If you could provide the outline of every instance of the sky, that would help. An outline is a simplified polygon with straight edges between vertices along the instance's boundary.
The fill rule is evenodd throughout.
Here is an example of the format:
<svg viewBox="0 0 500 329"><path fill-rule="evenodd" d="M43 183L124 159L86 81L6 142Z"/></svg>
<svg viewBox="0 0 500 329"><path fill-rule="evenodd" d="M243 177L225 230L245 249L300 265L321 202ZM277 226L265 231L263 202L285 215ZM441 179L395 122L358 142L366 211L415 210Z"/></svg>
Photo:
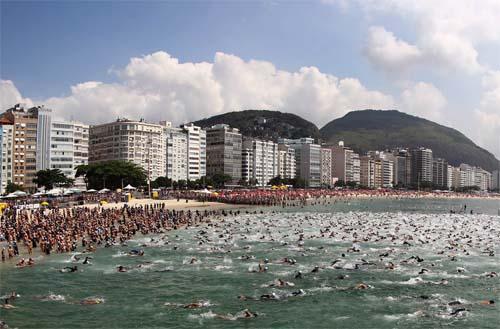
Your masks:
<svg viewBox="0 0 500 329"><path fill-rule="evenodd" d="M230 111L249 109L268 109L295 113L321 126L353 110L372 109L395 109L455 128L500 158L500 31L500 0L450 0L430 1L391 0L255 1L88 1L2 1L0 5L0 103L2 111L19 102L29 105L44 105L52 109L56 117L93 124L123 117L153 121L168 120L178 124Z"/></svg>

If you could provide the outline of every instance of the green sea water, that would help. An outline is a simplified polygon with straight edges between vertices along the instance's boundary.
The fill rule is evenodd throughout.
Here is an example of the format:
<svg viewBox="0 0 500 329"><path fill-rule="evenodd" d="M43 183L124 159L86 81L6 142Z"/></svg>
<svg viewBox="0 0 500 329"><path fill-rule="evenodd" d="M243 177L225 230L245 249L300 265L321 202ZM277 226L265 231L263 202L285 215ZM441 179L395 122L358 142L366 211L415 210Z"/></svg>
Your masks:
<svg viewBox="0 0 500 329"><path fill-rule="evenodd" d="M301 208L262 208L263 212L213 220L218 225L194 227L153 236L139 236L124 246L98 249L92 256L92 265L72 263L70 254L54 254L48 257L38 256L36 267L19 269L4 265L0 266L0 295L15 291L21 296L12 303L18 308L9 310L0 309L0 318L12 328L443 328L500 328L500 306L480 306L479 301L492 299L500 303L500 278L487 278L482 274L495 271L500 273L500 246L495 244L495 257L471 249L470 256L461 256L454 262L432 248L448 238L441 233L430 245L397 246L392 259L396 264L414 254L424 258L422 264L409 264L390 271L379 265L361 266L359 270L336 269L329 264L339 257L345 264L354 264L362 258L378 261L378 255L395 247L390 241L358 242L361 252L351 253L346 252L353 244L351 240L333 239L320 236L319 227L346 218L357 218L365 223L373 222L383 228L385 219L391 221L452 223L469 221L479 227L475 234L488 236L489 227L481 227L482 220L500 221L497 215L500 202L491 200L377 200L327 201ZM246 308L259 315L255 318L246 319L236 318L221 319L214 315L234 315ZM273 292L280 300L240 300L239 295L254 297ZM104 302L97 305L83 305L79 302L87 297L102 298ZM466 311L459 316L449 316L459 306L448 306L451 301L459 301ZM254 273L260 260L269 259L267 273ZM294 287L269 287L278 278L294 283ZM205 302L205 307L190 310L179 305L197 301ZM133 248L145 250L144 257L130 257L126 253ZM75 265L80 269L77 273L60 273L58 269ZM466 203L468 215L449 215L450 210L460 211ZM296 265L283 264L278 261L284 257L296 259ZM372 289L358 290L351 288L362 281ZM115 271L118 264L131 268L126 274ZM430 268L430 274L417 275L422 266ZM301 233L306 236L302 246L296 240ZM302 279L293 277L299 270L304 274ZM256 257L248 260L240 259L244 254ZM288 296L300 289L304 292L297 296ZM310 273L315 266L322 267L317 273ZM439 284L441 279L447 279L448 285ZM349 275L347 279L339 280L339 275ZM466 272L458 273L456 268L465 268ZM411 231L415 235L423 232Z"/></svg>

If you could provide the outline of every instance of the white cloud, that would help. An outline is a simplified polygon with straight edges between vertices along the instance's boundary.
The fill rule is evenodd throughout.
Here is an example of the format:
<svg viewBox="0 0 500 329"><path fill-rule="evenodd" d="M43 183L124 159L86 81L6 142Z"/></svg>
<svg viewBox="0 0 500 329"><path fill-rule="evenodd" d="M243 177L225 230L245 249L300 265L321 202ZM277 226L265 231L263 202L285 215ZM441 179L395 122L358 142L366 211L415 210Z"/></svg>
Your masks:
<svg viewBox="0 0 500 329"><path fill-rule="evenodd" d="M434 121L442 122L443 118L443 111L447 105L447 101L443 94L432 84L423 82L418 82L409 88L404 90L401 95L401 108L407 113L412 114Z"/></svg>
<svg viewBox="0 0 500 329"><path fill-rule="evenodd" d="M483 85L486 90L483 93L479 107L474 110L474 116L478 123L478 126L482 128L474 131L475 135L474 137L478 144L490 150L500 159L500 71L490 71L483 79Z"/></svg>
<svg viewBox="0 0 500 329"><path fill-rule="evenodd" d="M0 80L0 109L4 110L14 105L19 103L23 103L28 106L32 106L33 104L31 100L27 98L22 98L21 94L12 81L8 80Z"/></svg>
<svg viewBox="0 0 500 329"><path fill-rule="evenodd" d="M387 31L384 27L378 26L372 26L369 31L368 43L365 48L365 53L372 63L377 67L391 72L405 70L411 65L416 63L421 59L422 55L421 51L415 46L396 38L392 32Z"/></svg>
<svg viewBox="0 0 500 329"><path fill-rule="evenodd" d="M459 70L468 74L484 73L489 65L479 62L478 46L500 41L500 30L497 26L500 19L500 1L494 0L442 0L438 1L432 0L352 0L355 4L365 12L370 20L376 20L377 14L382 14L385 20L390 15L394 15L403 19L411 28L415 28L415 46L410 45L405 41L396 39L390 32L374 34L373 28L369 32L368 47L375 41L378 49L382 49L382 53L387 54L389 49L399 49L398 53L403 52L410 46L414 54L417 50L426 64L433 64L438 70ZM387 64L395 64L389 67L392 72L404 63L409 65L419 63L411 56L404 56L393 61L382 62L382 68L388 68ZM380 56L367 56L376 65L381 65ZM344 11L346 7L344 3L341 7Z"/></svg>
<svg viewBox="0 0 500 329"><path fill-rule="evenodd" d="M112 84L95 81L84 82L71 87L71 94L66 97L52 97L42 102L48 107L54 109L56 116L92 123L103 122L116 119L117 117L144 118L149 121L168 120L178 123L197 119L229 111L249 109L270 109L296 113L320 126L354 109L394 107L394 101L392 97L381 92L367 89L359 80L352 78L341 79L333 75L320 72L317 67L304 67L295 72L279 70L270 62L253 60L245 61L234 55L216 53L213 63L182 63L165 52L157 52L140 58L132 58L126 67L117 71L121 82Z"/></svg>

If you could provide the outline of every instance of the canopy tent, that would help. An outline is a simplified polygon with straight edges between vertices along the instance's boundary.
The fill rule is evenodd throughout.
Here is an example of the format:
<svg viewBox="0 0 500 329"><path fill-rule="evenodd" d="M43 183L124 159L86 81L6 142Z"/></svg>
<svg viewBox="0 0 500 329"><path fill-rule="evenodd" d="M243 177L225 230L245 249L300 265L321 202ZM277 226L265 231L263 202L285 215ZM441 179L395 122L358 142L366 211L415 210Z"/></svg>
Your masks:
<svg viewBox="0 0 500 329"><path fill-rule="evenodd" d="M206 188L203 190L196 191L196 193L205 194L210 194L213 193Z"/></svg>
<svg viewBox="0 0 500 329"><path fill-rule="evenodd" d="M36 193L35 193L31 196L35 197L38 197L46 195L46 193L44 192L38 192Z"/></svg>
<svg viewBox="0 0 500 329"><path fill-rule="evenodd" d="M94 193L98 191L94 189L90 189L85 191L88 193Z"/></svg>
<svg viewBox="0 0 500 329"><path fill-rule="evenodd" d="M62 190L58 188L54 188L54 189L47 191L46 194L50 196L58 196L63 194Z"/></svg>
<svg viewBox="0 0 500 329"><path fill-rule="evenodd" d="M29 193L27 193L23 191L18 190L12 193L13 194L20 197L21 196L25 196Z"/></svg>
<svg viewBox="0 0 500 329"><path fill-rule="evenodd" d="M106 188L104 188L100 190L99 189L98 193L102 194L110 192L110 190Z"/></svg>
<svg viewBox="0 0 500 329"><path fill-rule="evenodd" d="M70 191L74 193L82 193L82 190L77 188L71 188Z"/></svg>
<svg viewBox="0 0 500 329"><path fill-rule="evenodd" d="M129 184L127 186L122 189L127 190L135 190L137 189Z"/></svg>

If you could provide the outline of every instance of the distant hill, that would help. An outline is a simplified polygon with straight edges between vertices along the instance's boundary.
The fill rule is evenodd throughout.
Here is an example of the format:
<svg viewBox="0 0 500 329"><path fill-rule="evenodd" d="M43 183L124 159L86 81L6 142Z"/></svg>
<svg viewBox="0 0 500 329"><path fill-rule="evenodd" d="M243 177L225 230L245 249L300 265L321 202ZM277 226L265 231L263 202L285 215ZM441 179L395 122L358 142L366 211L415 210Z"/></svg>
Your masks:
<svg viewBox="0 0 500 329"><path fill-rule="evenodd" d="M226 113L214 116L194 122L195 124L204 128L214 126L212 125L223 123L230 125L231 127L238 128L243 135L276 141L279 137L288 138L294 138L307 137L320 138L320 133L316 125L294 114L288 113L283 113L278 111L256 110L245 110Z"/></svg>
<svg viewBox="0 0 500 329"><path fill-rule="evenodd" d="M332 143L336 143L341 140L348 146L361 153L371 150L380 150L389 149L400 146L405 147L415 147L424 146L432 149L434 156L446 159L450 164L457 166L463 163L479 166L488 171L498 169L499 162L491 153L475 144L468 138L457 130L440 125L425 119L413 116L394 110L365 110L350 112L343 117L332 121L327 124L320 130L323 140Z"/></svg>

